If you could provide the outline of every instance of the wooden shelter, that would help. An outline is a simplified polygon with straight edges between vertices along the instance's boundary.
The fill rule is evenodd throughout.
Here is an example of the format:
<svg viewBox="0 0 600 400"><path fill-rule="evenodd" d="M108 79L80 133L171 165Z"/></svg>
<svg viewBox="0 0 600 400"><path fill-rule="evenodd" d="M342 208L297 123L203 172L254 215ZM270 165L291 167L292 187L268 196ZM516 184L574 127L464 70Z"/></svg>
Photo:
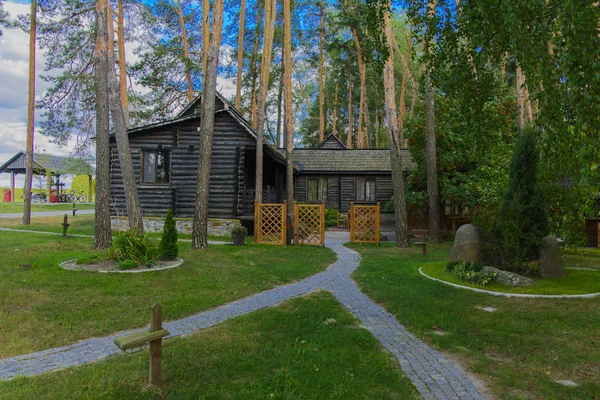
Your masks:
<svg viewBox="0 0 600 400"><path fill-rule="evenodd" d="M88 175L89 181L88 197L91 202L92 196L92 182L94 171L93 167L83 160L69 157L64 157L43 153L34 153L33 158L34 164L33 173L34 175L47 177L46 192L47 190L47 200L50 201L50 194L54 188L56 194L60 194L64 185L60 180L61 175ZM26 171L26 155L23 150L11 158L0 167L0 173L11 173L11 201L15 202L15 184L16 176L20 174L25 175Z"/></svg>

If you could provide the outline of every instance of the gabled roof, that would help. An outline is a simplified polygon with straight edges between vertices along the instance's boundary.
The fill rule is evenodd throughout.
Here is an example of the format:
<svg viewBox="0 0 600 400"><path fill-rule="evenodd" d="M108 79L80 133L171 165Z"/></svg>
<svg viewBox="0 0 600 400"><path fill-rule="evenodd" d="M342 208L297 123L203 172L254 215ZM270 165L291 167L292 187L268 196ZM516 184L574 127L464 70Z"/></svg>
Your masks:
<svg viewBox="0 0 600 400"><path fill-rule="evenodd" d="M317 147L317 149L340 150L346 150L347 146L342 143L337 136L332 133L324 139Z"/></svg>
<svg viewBox="0 0 600 400"><path fill-rule="evenodd" d="M342 150L328 149L294 149L293 155L294 163L298 165L300 172L307 173L391 173L391 166L390 151L387 149L353 149ZM404 149L401 154L404 169L412 169L414 166L414 162L408 150Z"/></svg>
<svg viewBox="0 0 600 400"><path fill-rule="evenodd" d="M69 157L64 157L41 153L34 153L33 157L34 161L34 174L38 174L43 175L49 172L54 175L65 174L93 174L93 168L83 160L74 159ZM14 156L0 167L0 173L7 172L25 173L26 167L26 155L24 151L20 151Z"/></svg>

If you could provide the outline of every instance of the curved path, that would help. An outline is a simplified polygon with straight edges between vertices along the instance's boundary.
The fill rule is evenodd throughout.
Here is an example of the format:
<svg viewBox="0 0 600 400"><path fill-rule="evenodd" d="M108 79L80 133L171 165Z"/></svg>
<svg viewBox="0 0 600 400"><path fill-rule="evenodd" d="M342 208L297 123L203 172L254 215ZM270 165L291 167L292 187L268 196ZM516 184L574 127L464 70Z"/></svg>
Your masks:
<svg viewBox="0 0 600 400"><path fill-rule="evenodd" d="M483 399L469 379L440 353L429 347L405 329L393 316L367 297L350 277L351 273L359 266L360 257L358 253L343 246L348 240L348 233L327 233L326 245L338 254L338 259L324 271L295 283L279 287L182 319L164 323L164 327L171 333L170 337L188 334L219 323L315 290L327 290L332 292L340 302L362 322L363 326L371 332L398 360L402 370L425 399ZM19 375L29 376L100 360L121 351L113 344L114 339L135 331L127 331L100 338L92 338L70 345L6 359L0 361L0 379L10 379Z"/></svg>

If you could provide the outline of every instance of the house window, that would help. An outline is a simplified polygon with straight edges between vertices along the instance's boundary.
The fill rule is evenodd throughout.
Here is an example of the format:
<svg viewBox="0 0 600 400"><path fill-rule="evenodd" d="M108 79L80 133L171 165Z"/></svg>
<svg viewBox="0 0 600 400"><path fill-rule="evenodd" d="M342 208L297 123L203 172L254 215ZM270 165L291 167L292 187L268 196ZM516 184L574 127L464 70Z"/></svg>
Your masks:
<svg viewBox="0 0 600 400"><path fill-rule="evenodd" d="M376 183L375 178L355 178L355 201L376 202Z"/></svg>
<svg viewBox="0 0 600 400"><path fill-rule="evenodd" d="M319 202L327 200L327 178L323 177L308 177L307 186L307 200L310 202Z"/></svg>
<svg viewBox="0 0 600 400"><path fill-rule="evenodd" d="M146 183L165 184L170 182L170 155L168 151L142 151L142 183Z"/></svg>

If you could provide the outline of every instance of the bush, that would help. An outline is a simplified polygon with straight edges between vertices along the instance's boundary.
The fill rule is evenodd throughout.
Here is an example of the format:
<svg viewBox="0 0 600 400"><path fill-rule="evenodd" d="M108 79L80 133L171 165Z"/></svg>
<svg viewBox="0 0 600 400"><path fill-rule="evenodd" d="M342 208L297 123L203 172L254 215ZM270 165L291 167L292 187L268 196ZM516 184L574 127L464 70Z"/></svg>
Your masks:
<svg viewBox="0 0 600 400"><path fill-rule="evenodd" d="M117 265L117 269L122 270L126 270L135 269L140 265L135 261L130 260L126 260L124 261L120 261Z"/></svg>
<svg viewBox="0 0 600 400"><path fill-rule="evenodd" d="M531 128L524 130L516 144L512 157L510 166L509 185L500 209L493 219L493 233L497 241L496 245L497 249L502 255L503 263L502 268L513 271L520 271L525 269L528 262L537 259L541 240L549 232L546 211L546 203L538 182L537 164L539 156L536 147L535 131Z"/></svg>
<svg viewBox="0 0 600 400"><path fill-rule="evenodd" d="M325 227L337 226L337 224L338 212L333 208L326 208L325 211Z"/></svg>
<svg viewBox="0 0 600 400"><path fill-rule="evenodd" d="M232 236L234 234L240 234L244 236L247 236L248 232L248 230L245 226L241 225L237 225L233 228L232 228L231 232Z"/></svg>
<svg viewBox="0 0 600 400"><path fill-rule="evenodd" d="M161 240L159 244L159 258L162 260L173 260L177 258L178 254L178 245L177 247L178 233L176 227L176 222L174 218L171 210L168 210L167 214L165 218L162 236Z"/></svg>
<svg viewBox="0 0 600 400"><path fill-rule="evenodd" d="M454 275L461 280L472 283L482 285L488 285L497 278L495 273L484 271L482 270L484 266L483 264L475 262L455 261L447 263L447 268Z"/></svg>
<svg viewBox="0 0 600 400"><path fill-rule="evenodd" d="M112 247L109 252L110 257L119 261L133 261L143 265L150 265L159 259L159 252L156 243L144 234L140 234L131 230L123 232L119 233L113 240Z"/></svg>

